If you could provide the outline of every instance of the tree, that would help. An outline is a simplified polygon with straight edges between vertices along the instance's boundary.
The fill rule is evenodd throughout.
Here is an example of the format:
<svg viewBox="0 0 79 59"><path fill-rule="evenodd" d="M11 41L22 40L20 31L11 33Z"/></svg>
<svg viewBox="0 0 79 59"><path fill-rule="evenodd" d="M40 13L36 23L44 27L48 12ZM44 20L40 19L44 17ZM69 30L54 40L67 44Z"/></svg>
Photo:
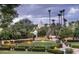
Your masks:
<svg viewBox="0 0 79 59"><path fill-rule="evenodd" d="M74 33L74 37L77 39L79 39L79 27L77 27L76 29L75 27Z"/></svg>
<svg viewBox="0 0 79 59"><path fill-rule="evenodd" d="M60 37L64 38L69 37L73 37L73 32L70 28L64 27L63 27L60 32L60 34L59 32Z"/></svg>
<svg viewBox="0 0 79 59"><path fill-rule="evenodd" d="M45 27L41 27L38 31L38 36L40 37L42 37L46 36L48 29L48 27L44 26Z"/></svg>
<svg viewBox="0 0 79 59"><path fill-rule="evenodd" d="M15 8L19 6L18 4L10 4L12 5L6 4L1 4L0 7L0 13L1 13L0 17L1 21L0 22L1 22L0 27L5 28L7 28L11 23L13 19L14 18L18 16L17 12L16 12Z"/></svg>
<svg viewBox="0 0 79 59"><path fill-rule="evenodd" d="M33 31L33 29L35 26L34 25L29 19L25 18L26 19L22 19L18 22L11 26L12 29L10 29L16 32L20 32L21 34L21 38L27 38L33 36L29 33L32 31ZM13 30L13 28L14 28L14 29Z"/></svg>

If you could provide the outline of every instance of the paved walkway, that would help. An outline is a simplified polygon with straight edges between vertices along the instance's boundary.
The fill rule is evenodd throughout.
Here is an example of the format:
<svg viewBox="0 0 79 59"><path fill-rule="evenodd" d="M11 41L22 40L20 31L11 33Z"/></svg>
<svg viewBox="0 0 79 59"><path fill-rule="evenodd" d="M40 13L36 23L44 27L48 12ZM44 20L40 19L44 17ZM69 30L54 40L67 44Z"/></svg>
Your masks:
<svg viewBox="0 0 79 59"><path fill-rule="evenodd" d="M73 52L74 50L73 54L79 54L79 49L75 48L73 48Z"/></svg>
<svg viewBox="0 0 79 59"><path fill-rule="evenodd" d="M79 49L75 48L71 48L73 49L73 54L79 54ZM65 48L60 48L60 50L65 51Z"/></svg>

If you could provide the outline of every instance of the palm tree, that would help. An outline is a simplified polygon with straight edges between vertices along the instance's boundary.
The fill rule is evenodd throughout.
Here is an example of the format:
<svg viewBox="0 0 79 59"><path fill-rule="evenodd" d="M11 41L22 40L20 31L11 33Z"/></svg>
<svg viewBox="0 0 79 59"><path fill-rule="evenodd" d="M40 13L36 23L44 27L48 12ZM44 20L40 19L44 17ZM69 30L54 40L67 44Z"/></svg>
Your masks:
<svg viewBox="0 0 79 59"><path fill-rule="evenodd" d="M56 34L55 31L55 21L56 20L52 19L52 34L55 35Z"/></svg>
<svg viewBox="0 0 79 59"><path fill-rule="evenodd" d="M49 25L51 25L51 10L48 10L49 14Z"/></svg>
<svg viewBox="0 0 79 59"><path fill-rule="evenodd" d="M59 20L59 24L61 24L61 18L60 20L61 14L58 14Z"/></svg>
<svg viewBox="0 0 79 59"><path fill-rule="evenodd" d="M54 26L55 24L55 20L53 18L52 23Z"/></svg>
<svg viewBox="0 0 79 59"><path fill-rule="evenodd" d="M63 20L64 22L64 15L65 9L64 9L60 11L61 15L61 25Z"/></svg>
<svg viewBox="0 0 79 59"><path fill-rule="evenodd" d="M51 10L50 9L48 10L49 16L49 25L48 32L46 34L48 38L51 33Z"/></svg>
<svg viewBox="0 0 79 59"><path fill-rule="evenodd" d="M66 20L64 17L64 27L66 27L67 18Z"/></svg>

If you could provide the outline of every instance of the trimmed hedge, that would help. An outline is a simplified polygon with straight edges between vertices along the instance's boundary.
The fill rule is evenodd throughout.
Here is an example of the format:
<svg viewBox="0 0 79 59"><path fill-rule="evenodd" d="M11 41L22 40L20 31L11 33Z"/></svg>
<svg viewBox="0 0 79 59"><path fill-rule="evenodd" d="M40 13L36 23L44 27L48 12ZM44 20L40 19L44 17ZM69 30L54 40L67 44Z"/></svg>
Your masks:
<svg viewBox="0 0 79 59"><path fill-rule="evenodd" d="M28 46L16 46L18 47L25 48L26 49L30 47Z"/></svg>
<svg viewBox="0 0 79 59"><path fill-rule="evenodd" d="M54 54L64 54L64 51L63 51L56 49L48 49L47 51Z"/></svg>
<svg viewBox="0 0 79 59"><path fill-rule="evenodd" d="M41 52L45 52L45 47L30 47L29 46L28 51L34 51Z"/></svg>
<svg viewBox="0 0 79 59"><path fill-rule="evenodd" d="M0 50L10 50L10 48L4 47L0 47Z"/></svg>
<svg viewBox="0 0 79 59"><path fill-rule="evenodd" d="M79 48L79 45L71 45L72 48Z"/></svg>
<svg viewBox="0 0 79 59"><path fill-rule="evenodd" d="M25 48L23 47L15 47L14 50L19 51L25 51Z"/></svg>
<svg viewBox="0 0 79 59"><path fill-rule="evenodd" d="M2 47L7 48L14 48L16 46L14 45L2 45Z"/></svg>
<svg viewBox="0 0 79 59"><path fill-rule="evenodd" d="M67 42L79 42L79 40L67 40Z"/></svg>
<svg viewBox="0 0 79 59"><path fill-rule="evenodd" d="M55 46L50 46L51 49L54 49L55 47L60 48L62 47L62 44L59 44Z"/></svg>

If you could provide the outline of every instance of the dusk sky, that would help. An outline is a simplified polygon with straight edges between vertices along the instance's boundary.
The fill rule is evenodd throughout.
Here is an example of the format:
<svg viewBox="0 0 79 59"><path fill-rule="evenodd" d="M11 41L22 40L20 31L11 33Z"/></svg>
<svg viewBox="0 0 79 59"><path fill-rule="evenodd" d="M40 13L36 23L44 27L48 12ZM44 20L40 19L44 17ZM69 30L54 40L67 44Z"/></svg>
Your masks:
<svg viewBox="0 0 79 59"><path fill-rule="evenodd" d="M38 24L41 22L46 23L48 23L48 9L51 9L51 19L55 19L56 21L57 22L58 22L58 18L57 14L58 14L60 10L65 9L65 18L69 21L78 20L79 18L79 5L77 4L69 4L71 5L67 4L59 4L61 5L57 4L25 4L21 5L16 9L19 15L18 17L14 19L14 22L16 22L22 19L26 18L30 19L33 23Z"/></svg>

